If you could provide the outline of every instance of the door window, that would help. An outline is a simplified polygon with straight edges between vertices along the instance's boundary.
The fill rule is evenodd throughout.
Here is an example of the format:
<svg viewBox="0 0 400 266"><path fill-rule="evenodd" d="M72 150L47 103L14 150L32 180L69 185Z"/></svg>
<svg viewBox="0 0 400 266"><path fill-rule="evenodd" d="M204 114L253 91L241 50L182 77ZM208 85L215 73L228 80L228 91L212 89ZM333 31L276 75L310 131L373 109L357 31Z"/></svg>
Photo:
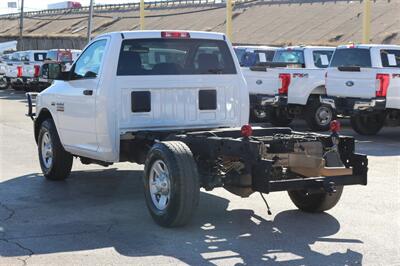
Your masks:
<svg viewBox="0 0 400 266"><path fill-rule="evenodd" d="M333 51L325 50L315 50L317 51L313 51L313 55L314 65L319 68L327 68L329 64L333 54Z"/></svg>
<svg viewBox="0 0 400 266"><path fill-rule="evenodd" d="M400 50L381 50L380 55L381 55L382 65L384 67L395 67L399 68L400 66Z"/></svg>
<svg viewBox="0 0 400 266"><path fill-rule="evenodd" d="M103 56L107 40L100 40L93 43L84 51L80 57L76 62L74 66L72 75L72 79L95 78L98 76Z"/></svg>

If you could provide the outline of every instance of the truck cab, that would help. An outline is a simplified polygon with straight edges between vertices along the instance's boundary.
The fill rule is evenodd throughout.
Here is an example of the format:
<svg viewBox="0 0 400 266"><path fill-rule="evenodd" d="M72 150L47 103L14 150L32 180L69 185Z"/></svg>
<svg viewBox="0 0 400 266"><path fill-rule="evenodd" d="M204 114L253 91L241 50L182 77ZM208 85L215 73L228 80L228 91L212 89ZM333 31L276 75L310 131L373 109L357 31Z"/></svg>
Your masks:
<svg viewBox="0 0 400 266"><path fill-rule="evenodd" d="M226 41L224 35L193 32L180 36L166 36L161 38L160 32L145 31L140 33L132 32L112 33L99 36L86 48L75 62L64 81L57 80L38 97L38 113L44 108L52 114L62 142L66 150L71 153L110 162L119 162L120 139L128 137L134 132L146 129L159 130L177 130L236 127L246 123L248 116L248 94L243 77L232 56L232 48Z"/></svg>
<svg viewBox="0 0 400 266"><path fill-rule="evenodd" d="M383 127L386 122L389 125L400 125L400 46L396 45L352 44L338 47L334 54L330 65L327 70L326 81L327 95L330 101L334 103L338 114L345 116L350 116L352 125L356 132L366 135L372 135L377 133Z"/></svg>
<svg viewBox="0 0 400 266"><path fill-rule="evenodd" d="M264 114L273 125L280 126L288 126L295 117L301 117L306 121L309 128L316 131L328 130L330 122L335 118L335 113L331 105L320 102L320 96L326 96L324 80L325 76L325 72L334 51L334 47L312 46L292 46L278 49L275 53L272 63L253 67L248 72L244 72L249 88L253 112L260 114Z"/></svg>

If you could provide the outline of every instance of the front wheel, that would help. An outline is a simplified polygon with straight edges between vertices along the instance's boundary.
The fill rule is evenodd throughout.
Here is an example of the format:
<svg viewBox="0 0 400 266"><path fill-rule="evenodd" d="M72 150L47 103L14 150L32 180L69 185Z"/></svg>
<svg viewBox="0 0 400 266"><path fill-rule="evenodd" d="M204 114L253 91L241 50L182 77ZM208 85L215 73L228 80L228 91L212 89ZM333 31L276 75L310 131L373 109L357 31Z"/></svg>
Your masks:
<svg viewBox="0 0 400 266"><path fill-rule="evenodd" d="M326 211L334 207L339 201L343 191L343 186L338 186L335 193L322 192L316 193L310 193L304 190L300 190L288 191L289 196L293 203L301 210L307 212L313 212L313 213Z"/></svg>
<svg viewBox="0 0 400 266"><path fill-rule="evenodd" d="M306 107L305 112L305 120L309 128L314 131L325 131L329 130L330 124L330 122L336 118L335 110L330 106L328 105L322 104L318 101L314 101L316 102L309 103Z"/></svg>
<svg viewBox="0 0 400 266"><path fill-rule="evenodd" d="M41 123L38 138L38 150L40 165L43 173L46 178L50 180L62 180L66 179L69 175L72 167L73 160L73 156L69 153L65 151L61 143L54 123L52 119L48 119Z"/></svg>
<svg viewBox="0 0 400 266"><path fill-rule="evenodd" d="M372 112L374 113L362 114L356 114L352 116L351 117L351 125L354 131L361 135L376 135L381 129L384 125L386 115L385 112Z"/></svg>
<svg viewBox="0 0 400 266"><path fill-rule="evenodd" d="M149 152L145 163L144 178L144 183L146 203L152 217L160 225L166 227L175 227L182 226L188 223L197 207L199 199L200 188L197 167L192 154L187 145L179 141L169 141L165 142L156 143Z"/></svg>

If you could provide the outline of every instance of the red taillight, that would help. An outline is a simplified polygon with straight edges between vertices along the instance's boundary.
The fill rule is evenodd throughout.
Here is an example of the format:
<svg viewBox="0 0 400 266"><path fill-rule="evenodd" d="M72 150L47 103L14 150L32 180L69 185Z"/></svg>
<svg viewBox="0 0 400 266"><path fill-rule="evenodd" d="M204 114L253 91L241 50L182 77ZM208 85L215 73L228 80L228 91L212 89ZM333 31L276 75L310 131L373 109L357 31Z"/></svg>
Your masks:
<svg viewBox="0 0 400 266"><path fill-rule="evenodd" d="M386 97L388 86L389 86L390 76L389 74L377 74L376 77L376 83L377 81L376 88L376 97Z"/></svg>
<svg viewBox="0 0 400 266"><path fill-rule="evenodd" d="M22 77L22 69L23 71L22 67L23 66L17 66L17 77Z"/></svg>
<svg viewBox="0 0 400 266"><path fill-rule="evenodd" d="M246 124L248 125L243 125L241 128L241 134L242 136L247 138L248 137L252 136L253 131L251 125Z"/></svg>
<svg viewBox="0 0 400 266"><path fill-rule="evenodd" d="M290 74L281 74L283 73L279 74L279 78L281 81L281 86L278 90L279 94L286 94L288 93L288 89L290 84L291 78Z"/></svg>
<svg viewBox="0 0 400 266"><path fill-rule="evenodd" d="M163 31L165 32L161 32L161 37L164 38L190 38L190 34L187 32L175 32Z"/></svg>
<svg viewBox="0 0 400 266"><path fill-rule="evenodd" d="M341 125L339 121L337 120L332 120L330 123L330 130L332 133L336 133L341 130Z"/></svg>
<svg viewBox="0 0 400 266"><path fill-rule="evenodd" d="M38 65L34 65L34 77L39 77L40 71L40 66Z"/></svg>

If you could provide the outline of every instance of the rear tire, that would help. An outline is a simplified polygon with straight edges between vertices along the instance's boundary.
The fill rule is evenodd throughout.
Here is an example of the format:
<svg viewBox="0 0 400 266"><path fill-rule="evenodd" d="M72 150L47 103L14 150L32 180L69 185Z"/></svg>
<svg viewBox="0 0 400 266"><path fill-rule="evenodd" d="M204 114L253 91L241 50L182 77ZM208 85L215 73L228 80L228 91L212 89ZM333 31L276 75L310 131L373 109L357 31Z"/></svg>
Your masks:
<svg viewBox="0 0 400 266"><path fill-rule="evenodd" d="M306 107L305 106L304 118L310 130L315 131L325 131L329 130L330 124L330 122L336 118L335 110L330 106L328 105L322 104L318 101L316 100L308 103Z"/></svg>
<svg viewBox="0 0 400 266"><path fill-rule="evenodd" d="M8 88L8 84L5 78L0 78L0 90L3 90Z"/></svg>
<svg viewBox="0 0 400 266"><path fill-rule="evenodd" d="M273 126L284 127L288 126L293 120L293 118L290 118L287 113L287 112L281 109L277 108L273 108L269 113L269 121Z"/></svg>
<svg viewBox="0 0 400 266"><path fill-rule="evenodd" d="M356 114L352 116L351 117L351 125L354 131L361 135L375 135L381 130L384 125L386 114L385 112L372 112L374 113L366 114Z"/></svg>
<svg viewBox="0 0 400 266"><path fill-rule="evenodd" d="M146 203L149 211L156 223L164 227L178 227L187 224L191 218L198 205L200 189L197 167L192 154L187 145L179 141L168 141L155 144L149 152L145 163L144 178L144 183Z"/></svg>
<svg viewBox="0 0 400 266"><path fill-rule="evenodd" d="M342 194L343 190L343 186L338 186L335 193L322 192L320 193L314 193L310 194L302 190L288 191L289 196L293 203L302 211L315 213L319 212L323 212L332 208L338 203Z"/></svg>
<svg viewBox="0 0 400 266"><path fill-rule="evenodd" d="M73 157L69 152L65 151L61 143L54 123L52 119L47 119L41 124L38 137L38 150L40 165L43 173L46 178L50 180L55 180L57 181L66 179L69 175L71 171L73 161Z"/></svg>
<svg viewBox="0 0 400 266"><path fill-rule="evenodd" d="M267 111L264 110L250 109L250 122L253 123L264 123L268 121L268 115Z"/></svg>

